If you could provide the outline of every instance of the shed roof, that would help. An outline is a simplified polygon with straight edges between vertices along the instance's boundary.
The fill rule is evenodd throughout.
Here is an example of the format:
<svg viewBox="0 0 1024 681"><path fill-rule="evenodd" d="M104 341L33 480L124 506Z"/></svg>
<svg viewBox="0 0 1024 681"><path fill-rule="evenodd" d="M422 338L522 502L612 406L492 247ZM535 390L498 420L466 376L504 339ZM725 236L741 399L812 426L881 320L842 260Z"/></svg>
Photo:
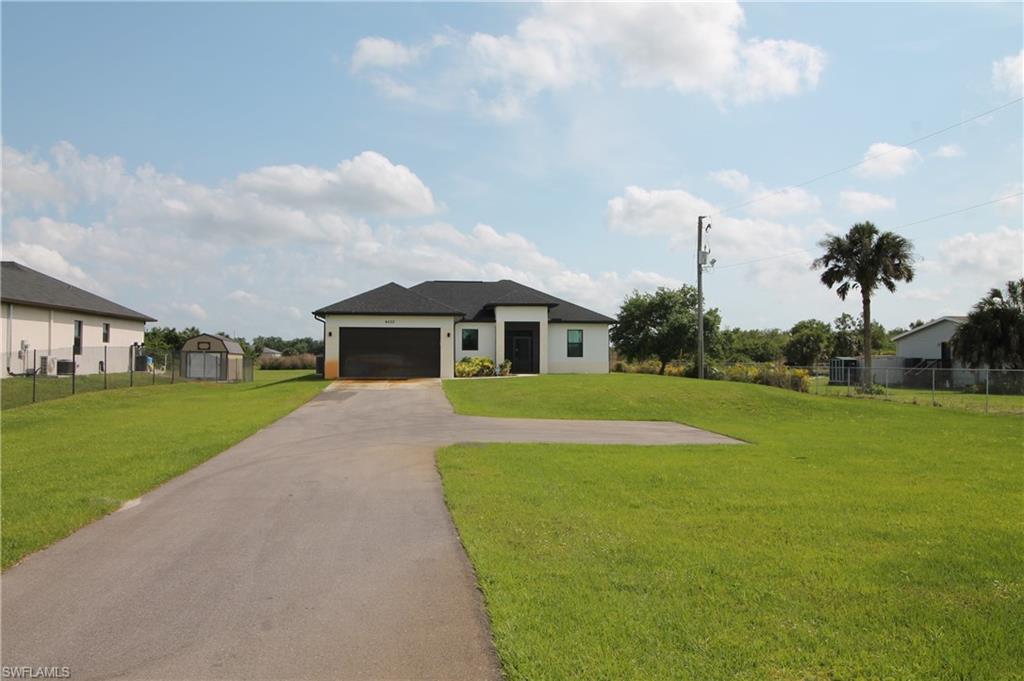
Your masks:
<svg viewBox="0 0 1024 681"><path fill-rule="evenodd" d="M185 344L197 339L204 338L212 338L222 342L228 354L244 354L244 350L238 342L228 337L219 334L203 333L186 340Z"/></svg>
<svg viewBox="0 0 1024 681"><path fill-rule="evenodd" d="M113 302L100 296L47 275L13 261L1 261L0 266L0 298L3 302L89 313L102 316L148 322L156 319Z"/></svg>

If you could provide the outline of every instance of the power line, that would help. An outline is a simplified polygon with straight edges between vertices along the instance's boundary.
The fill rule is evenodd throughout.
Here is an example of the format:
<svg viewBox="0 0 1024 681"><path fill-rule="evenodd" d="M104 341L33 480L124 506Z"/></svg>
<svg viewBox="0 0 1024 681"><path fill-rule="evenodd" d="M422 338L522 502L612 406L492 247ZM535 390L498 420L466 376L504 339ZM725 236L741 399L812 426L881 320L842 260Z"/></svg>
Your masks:
<svg viewBox="0 0 1024 681"><path fill-rule="evenodd" d="M891 229L896 230L903 229L934 220L962 213L1018 197L1024 196L1024 191L1022 191L985 202L928 217L896 226ZM726 269L744 266L764 261L805 253L808 249L802 248L796 250L746 261L718 266L716 270Z"/></svg>
<svg viewBox="0 0 1024 681"><path fill-rule="evenodd" d="M747 206L765 199L795 189L803 187L823 179L842 173L897 151L901 147L911 147L921 142L1006 108L1022 101L1024 97L1019 97L1006 103L922 136L897 146L884 152L868 156L857 162L820 175L800 183L791 185L759 195L744 202L730 206L713 214L718 215L743 207Z"/></svg>

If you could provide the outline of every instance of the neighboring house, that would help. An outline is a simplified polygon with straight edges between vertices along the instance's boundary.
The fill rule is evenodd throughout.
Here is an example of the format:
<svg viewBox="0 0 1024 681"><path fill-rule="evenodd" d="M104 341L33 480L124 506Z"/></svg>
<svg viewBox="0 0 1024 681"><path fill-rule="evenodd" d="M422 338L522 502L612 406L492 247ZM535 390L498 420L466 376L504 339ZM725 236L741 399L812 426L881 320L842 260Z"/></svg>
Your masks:
<svg viewBox="0 0 1024 681"><path fill-rule="evenodd" d="M97 373L105 368L110 372L127 371L131 360L131 346L143 344L145 323L155 319L15 262L3 261L0 265L0 302L3 308L0 320L0 338L3 342L4 366L0 377L32 371L35 360L41 373L57 373L57 362L74 360L77 373Z"/></svg>
<svg viewBox="0 0 1024 681"><path fill-rule="evenodd" d="M464 357L488 357L497 363L509 359L514 374L563 373L607 373L609 369L609 326L614 319L510 280L492 282L470 281L427 281L408 288L391 283L316 310L313 315L324 323L325 360L324 371L325 378L352 377L402 378L411 377L453 377L455 363Z"/></svg>
<svg viewBox="0 0 1024 681"><path fill-rule="evenodd" d="M274 358L282 356L282 352L278 350L269 347L265 347L261 350L260 357L263 358Z"/></svg>
<svg viewBox="0 0 1024 681"><path fill-rule="evenodd" d="M943 316L930 321L893 338L897 346L896 355L902 358L925 360L938 360L941 368L954 368L951 345L951 339L956 331L966 320L966 316Z"/></svg>
<svg viewBox="0 0 1024 681"><path fill-rule="evenodd" d="M897 347L895 356L877 356L873 358L873 380L877 384L931 386L932 370L942 370L935 372L937 385L945 387L961 387L979 382L978 374L954 359L952 351L952 338L956 331L967 320L966 316L943 316L930 321L893 338Z"/></svg>

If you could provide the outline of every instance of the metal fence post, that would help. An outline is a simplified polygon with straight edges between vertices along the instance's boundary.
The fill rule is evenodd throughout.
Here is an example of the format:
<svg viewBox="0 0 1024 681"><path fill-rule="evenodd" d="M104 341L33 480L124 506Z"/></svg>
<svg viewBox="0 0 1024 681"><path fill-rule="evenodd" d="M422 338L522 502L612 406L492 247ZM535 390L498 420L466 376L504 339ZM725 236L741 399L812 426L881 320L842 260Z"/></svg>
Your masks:
<svg viewBox="0 0 1024 681"><path fill-rule="evenodd" d="M77 364L77 360L73 350L72 355L72 395L76 395L76 386Z"/></svg>
<svg viewBox="0 0 1024 681"><path fill-rule="evenodd" d="M990 382L990 369L986 368L986 379L985 384L986 388L985 405L985 413L988 414L989 412L989 404Z"/></svg>
<svg viewBox="0 0 1024 681"><path fill-rule="evenodd" d="M846 369L847 385L847 397L851 397L851 379L852 371L848 368Z"/></svg>
<svg viewBox="0 0 1024 681"><path fill-rule="evenodd" d="M167 355L167 361L171 367L171 382L173 385L175 376L174 363L173 357L172 353L168 352Z"/></svg>
<svg viewBox="0 0 1024 681"><path fill-rule="evenodd" d="M32 386L32 403L35 403L36 399L36 379L38 371L37 354L37 350L33 350L33 363Z"/></svg>
<svg viewBox="0 0 1024 681"><path fill-rule="evenodd" d="M134 387L134 355L133 348L129 346L128 350L129 358L129 369L130 387Z"/></svg>
<svg viewBox="0 0 1024 681"><path fill-rule="evenodd" d="M890 400L889 389L889 369L887 366L884 370L885 390L885 396L886 400Z"/></svg>
<svg viewBox="0 0 1024 681"><path fill-rule="evenodd" d="M104 345L104 358L103 365L104 385L104 389L108 389L108 349L106 345Z"/></svg>
<svg viewBox="0 0 1024 681"><path fill-rule="evenodd" d="M152 366L152 385L156 385L156 370L155 357ZM149 366L148 362L146 366Z"/></svg>
<svg viewBox="0 0 1024 681"><path fill-rule="evenodd" d="M936 370L933 366L932 373L931 395L932 399L932 406L936 406L935 393Z"/></svg>

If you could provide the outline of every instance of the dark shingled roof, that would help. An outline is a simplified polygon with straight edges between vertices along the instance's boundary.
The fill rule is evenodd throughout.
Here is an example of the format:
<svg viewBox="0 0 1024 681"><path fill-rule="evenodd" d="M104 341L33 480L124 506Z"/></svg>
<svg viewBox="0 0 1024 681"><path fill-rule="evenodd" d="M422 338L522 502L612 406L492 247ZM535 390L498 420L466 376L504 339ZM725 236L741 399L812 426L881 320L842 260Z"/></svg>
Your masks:
<svg viewBox="0 0 1024 681"><path fill-rule="evenodd" d="M0 265L0 298L3 302L89 313L103 316L148 322L157 320L79 288L12 261L3 261Z"/></svg>
<svg viewBox="0 0 1024 681"><path fill-rule="evenodd" d="M548 305L550 322L589 323L614 323L614 319L511 280L501 280L494 282L466 281L427 281L412 287L411 290L448 305L462 310L469 321L494 321L494 305Z"/></svg>
<svg viewBox="0 0 1024 681"><path fill-rule="evenodd" d="M407 315L462 316L463 312L392 282L382 286L316 310L314 314L321 315L326 314Z"/></svg>

